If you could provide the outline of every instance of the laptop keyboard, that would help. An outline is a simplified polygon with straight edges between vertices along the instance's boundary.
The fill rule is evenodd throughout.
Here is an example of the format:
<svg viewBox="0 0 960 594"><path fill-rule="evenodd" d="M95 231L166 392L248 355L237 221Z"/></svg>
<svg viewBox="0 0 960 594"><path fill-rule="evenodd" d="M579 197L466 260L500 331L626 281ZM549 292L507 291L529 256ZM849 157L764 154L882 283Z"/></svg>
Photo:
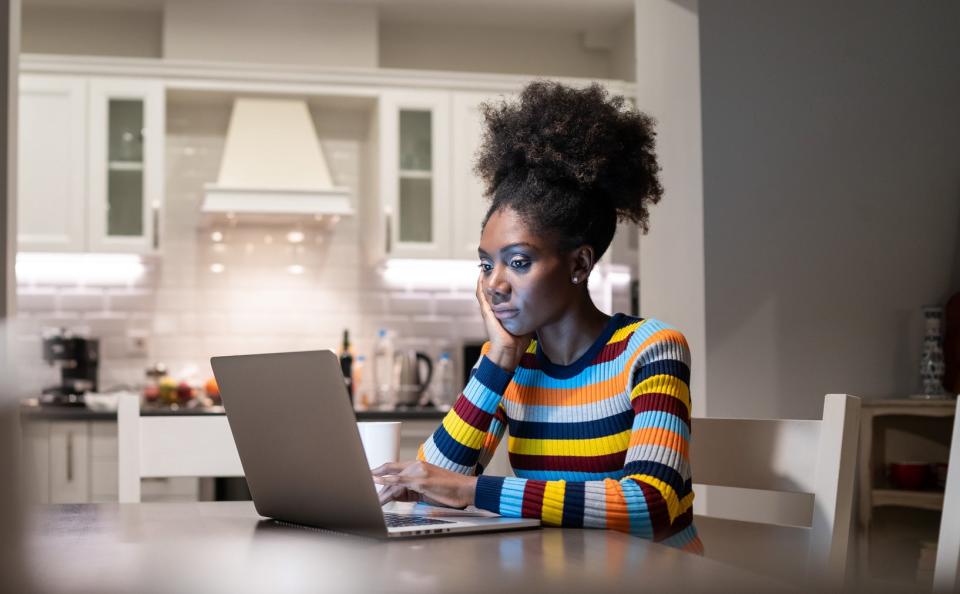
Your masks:
<svg viewBox="0 0 960 594"><path fill-rule="evenodd" d="M400 514L388 512L384 512L384 516L387 528L396 527L417 526L455 523L450 521L430 518L421 516L405 514Z"/></svg>

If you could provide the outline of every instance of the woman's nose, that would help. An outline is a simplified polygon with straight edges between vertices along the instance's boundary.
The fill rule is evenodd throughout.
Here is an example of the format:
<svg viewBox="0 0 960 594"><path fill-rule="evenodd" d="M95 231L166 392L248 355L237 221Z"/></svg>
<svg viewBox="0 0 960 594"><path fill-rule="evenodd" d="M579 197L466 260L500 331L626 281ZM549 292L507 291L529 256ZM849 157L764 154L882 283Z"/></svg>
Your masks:
<svg viewBox="0 0 960 594"><path fill-rule="evenodd" d="M491 297L509 295L510 291L510 287L503 275L501 267L495 266L488 280L487 291L488 296Z"/></svg>

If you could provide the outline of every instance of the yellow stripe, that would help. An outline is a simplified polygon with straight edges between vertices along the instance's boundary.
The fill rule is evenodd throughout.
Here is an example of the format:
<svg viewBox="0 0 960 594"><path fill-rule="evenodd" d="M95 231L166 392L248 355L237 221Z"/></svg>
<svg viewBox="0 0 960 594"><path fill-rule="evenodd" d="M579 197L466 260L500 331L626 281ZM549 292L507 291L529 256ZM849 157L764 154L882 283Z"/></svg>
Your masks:
<svg viewBox="0 0 960 594"><path fill-rule="evenodd" d="M628 477L640 480L656 488L660 493L667 505L671 524L686 508L682 509L676 493L671 486L656 477L649 475L642 474L640 475L631 475Z"/></svg>
<svg viewBox="0 0 960 594"><path fill-rule="evenodd" d="M543 498L541 518L544 524L550 525L559 526L562 522L565 487L566 482L562 480L546 481Z"/></svg>
<svg viewBox="0 0 960 594"><path fill-rule="evenodd" d="M639 321L623 327L614 332L614 333L608 341L607 344L615 343L624 339L643 323L643 321Z"/></svg>
<svg viewBox="0 0 960 594"><path fill-rule="evenodd" d="M678 399L685 405L689 413L690 405L690 399L689 388L683 381L676 377L668 374L658 374L645 379L632 389L631 396L631 401L639 395L646 393L663 393L674 397Z"/></svg>
<svg viewBox="0 0 960 594"><path fill-rule="evenodd" d="M627 430L620 433L604 437L588 439L533 439L509 437L508 448L511 453L528 455L583 456L597 456L626 451L631 431Z"/></svg>
<svg viewBox="0 0 960 594"><path fill-rule="evenodd" d="M463 421L453 410L443 418L442 424L445 429L452 438L459 443L471 449L480 449L484 442L486 436L486 432L481 431Z"/></svg>

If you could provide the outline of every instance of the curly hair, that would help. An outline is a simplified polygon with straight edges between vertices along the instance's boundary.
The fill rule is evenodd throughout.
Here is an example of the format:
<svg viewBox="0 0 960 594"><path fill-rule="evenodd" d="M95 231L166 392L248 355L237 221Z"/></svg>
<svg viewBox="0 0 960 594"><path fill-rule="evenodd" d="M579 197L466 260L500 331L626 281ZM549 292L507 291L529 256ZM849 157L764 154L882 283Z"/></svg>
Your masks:
<svg viewBox="0 0 960 594"><path fill-rule="evenodd" d="M598 261L613 240L618 219L637 223L645 234L648 229L649 206L660 201L663 191L658 176L660 170L655 153L654 120L643 112L624 107L626 100L618 94L610 97L605 89L595 82L582 90L551 81L535 81L526 86L515 101L504 100L481 105L486 126L474 170L485 183L485 194L492 201L483 222L484 226L492 214L505 207L512 208L535 233L554 233L562 249L569 250L584 245L592 246Z"/></svg>

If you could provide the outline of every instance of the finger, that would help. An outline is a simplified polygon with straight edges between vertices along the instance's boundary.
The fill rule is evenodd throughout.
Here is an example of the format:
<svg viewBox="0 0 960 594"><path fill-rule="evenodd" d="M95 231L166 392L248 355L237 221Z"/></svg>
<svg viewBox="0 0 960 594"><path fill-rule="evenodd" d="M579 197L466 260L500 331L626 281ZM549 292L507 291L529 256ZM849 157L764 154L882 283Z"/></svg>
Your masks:
<svg viewBox="0 0 960 594"><path fill-rule="evenodd" d="M379 501L381 506L398 498L406 489L396 486L389 486L379 493Z"/></svg>
<svg viewBox="0 0 960 594"><path fill-rule="evenodd" d="M374 475L373 478L374 483L382 485L399 485L403 483L403 479L398 475L392 474L387 475Z"/></svg>
<svg viewBox="0 0 960 594"><path fill-rule="evenodd" d="M401 472L413 462L388 462L371 470L371 474L375 476L391 474L397 474Z"/></svg>

